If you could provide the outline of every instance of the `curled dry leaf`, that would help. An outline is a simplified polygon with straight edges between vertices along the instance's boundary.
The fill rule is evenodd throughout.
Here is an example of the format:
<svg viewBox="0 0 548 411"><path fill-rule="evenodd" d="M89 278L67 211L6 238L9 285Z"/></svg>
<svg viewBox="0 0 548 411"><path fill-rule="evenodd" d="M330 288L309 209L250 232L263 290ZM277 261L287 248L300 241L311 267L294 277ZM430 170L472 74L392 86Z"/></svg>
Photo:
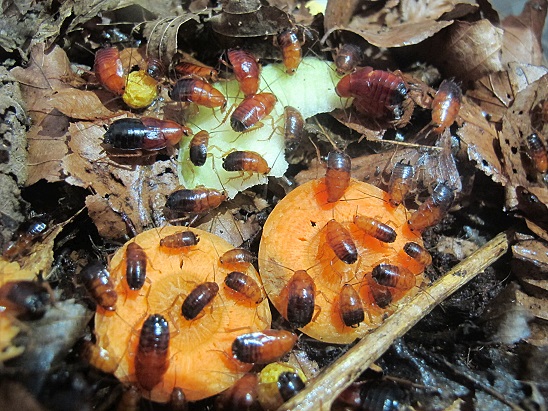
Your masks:
<svg viewBox="0 0 548 411"><path fill-rule="evenodd" d="M231 38L250 37L259 37L271 35L275 35L280 28L287 27L292 25L288 14L278 8L270 6L262 6L255 4L255 6L235 9L232 8L228 9L223 8L223 12L217 15L212 17L209 21L213 30L217 33ZM231 7L250 2L230 2Z"/></svg>
<svg viewBox="0 0 548 411"><path fill-rule="evenodd" d="M87 196L85 200L86 208L89 215L93 221L100 235L105 238L118 239L122 238L128 234L124 222L121 220L120 215L115 212L107 199L98 194Z"/></svg>
<svg viewBox="0 0 548 411"><path fill-rule="evenodd" d="M172 60L178 49L178 39L195 32L199 21L198 15L191 13L186 13L180 16L163 18L153 21L149 21L144 24L144 37L148 39L146 51L146 56L160 60L167 68Z"/></svg>
<svg viewBox="0 0 548 411"><path fill-rule="evenodd" d="M443 73L445 77L455 77L464 81L475 80L489 73L503 70L500 56L501 52L503 31L485 19L474 22L456 21L452 25L421 45L421 49L426 59L437 66Z"/></svg>
<svg viewBox="0 0 548 411"><path fill-rule="evenodd" d="M508 16L502 22L502 27L504 30L502 56L502 60L503 64L516 61L517 62L538 65L542 64L543 58L541 39L548 8L548 0L531 0L526 3L522 12L519 16Z"/></svg>

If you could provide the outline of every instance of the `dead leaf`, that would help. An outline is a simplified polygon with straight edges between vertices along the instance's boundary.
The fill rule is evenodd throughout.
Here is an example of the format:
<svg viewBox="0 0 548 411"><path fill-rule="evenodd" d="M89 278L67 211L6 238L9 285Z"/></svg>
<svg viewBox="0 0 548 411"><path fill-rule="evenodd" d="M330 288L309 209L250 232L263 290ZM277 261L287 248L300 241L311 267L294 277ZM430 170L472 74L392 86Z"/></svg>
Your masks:
<svg viewBox="0 0 548 411"><path fill-rule="evenodd" d="M98 194L86 196L85 202L87 211L89 216L93 221L101 237L112 239L121 239L128 235L125 224L123 222L120 215L113 210L108 200Z"/></svg>
<svg viewBox="0 0 548 411"><path fill-rule="evenodd" d="M500 56L501 52L503 31L495 26L487 20L483 19L475 22L456 21L450 26L432 38L422 43L421 48L425 59L438 67L443 73L445 77L454 77L463 81L474 81L489 73L503 70Z"/></svg>
<svg viewBox="0 0 548 411"><path fill-rule="evenodd" d="M258 9L228 10L223 9L223 12L212 17L209 21L213 30L217 33L229 38L258 37L273 35L277 34L280 28L293 26L287 13L275 7L267 6L262 6ZM231 2L232 6L239 2Z"/></svg>
<svg viewBox="0 0 548 411"><path fill-rule="evenodd" d="M85 90L80 90L73 88L68 88L59 91L43 101L44 110L50 107L54 108L68 117L73 119L86 120L104 119L120 115L120 112L115 113L108 109L98 95L103 95L104 100L112 99L112 94L107 92L97 92Z"/></svg>
<svg viewBox="0 0 548 411"><path fill-rule="evenodd" d="M519 62L525 64L541 65L543 61L543 57L541 41L548 8L548 0L531 0L526 3L522 12L519 16L508 16L502 22L502 27L504 31L502 55L502 60L503 64L511 62Z"/></svg>
<svg viewBox="0 0 548 411"><path fill-rule="evenodd" d="M186 13L180 16L163 18L153 21L146 22L144 25L144 35L148 40L146 51L146 56L160 60L168 68L179 47L178 38L185 38L185 33L195 33L200 18L195 14L191 13Z"/></svg>

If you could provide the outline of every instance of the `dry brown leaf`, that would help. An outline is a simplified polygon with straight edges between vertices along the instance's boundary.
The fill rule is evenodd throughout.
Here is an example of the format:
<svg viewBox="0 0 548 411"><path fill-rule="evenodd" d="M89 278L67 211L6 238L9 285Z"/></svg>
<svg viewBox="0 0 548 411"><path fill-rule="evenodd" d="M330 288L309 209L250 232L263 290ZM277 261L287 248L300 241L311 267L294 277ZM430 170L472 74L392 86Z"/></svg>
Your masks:
<svg viewBox="0 0 548 411"><path fill-rule="evenodd" d="M499 157L498 140L498 136L494 127L485 119L480 108L465 97L459 112L459 122L462 122L462 126L457 132L457 134L465 144L468 158L476 163L476 167L492 178L496 182L506 184L507 180L504 169Z"/></svg>
<svg viewBox="0 0 548 411"><path fill-rule="evenodd" d="M229 38L261 37L270 35L274 35L283 27L290 27L292 23L287 13L275 7L267 6L262 6L257 1L257 7L248 9L240 9L239 11L237 6L233 11L223 7L223 12L209 19L213 31ZM251 2L231 2L230 4L233 8L239 4L245 4Z"/></svg>
<svg viewBox="0 0 548 411"><path fill-rule="evenodd" d="M486 18L475 22L455 21L452 25L421 45L425 59L434 64L444 73L445 77L455 77L464 81L474 81L489 73L503 70L500 56L501 52L503 31L491 24Z"/></svg>
<svg viewBox="0 0 548 411"><path fill-rule="evenodd" d="M502 55L502 60L503 64L516 61L525 64L527 63L537 65L542 64L543 57L541 41L543 29L545 23L548 7L548 0L531 0L526 3L522 12L519 16L508 16L502 22L502 27L504 31Z"/></svg>
<svg viewBox="0 0 548 411"><path fill-rule="evenodd" d="M190 13L182 14L184 15L163 18L153 21L146 22L144 25L144 35L148 40L146 51L146 55L159 60L167 67L171 62L178 49L178 39L183 38L190 33L196 32L199 19L197 15Z"/></svg>
<svg viewBox="0 0 548 411"><path fill-rule="evenodd" d="M86 196L85 202L87 211L89 216L93 221L101 237L113 239L121 239L128 235L126 227L119 214L116 213L112 208L107 199L98 194Z"/></svg>
<svg viewBox="0 0 548 411"><path fill-rule="evenodd" d="M134 224L139 232L146 228L165 224L163 213L166 198L179 184L176 172L176 165L172 160L154 162L154 158L149 156L146 160L152 165L136 165L132 166L116 164L113 158L109 158L103 151L100 144L104 133L104 128L96 122L81 122L72 124L69 128L70 140L68 144L70 152L62 161L63 172L67 175L65 181L70 184L86 188L90 188L101 197L108 198L110 207L117 213L125 213ZM142 163L142 157L128 157L128 162Z"/></svg>
<svg viewBox="0 0 548 411"><path fill-rule="evenodd" d="M512 105L504 116L499 139L503 157L505 169L511 185L507 194L507 207L513 208L518 204L513 191L518 186L522 186L529 190L534 187L545 187L541 176L532 166L530 159L526 156L525 140L527 136L534 132L531 122L531 114L536 106L548 99L548 74L530 84L524 89L516 94ZM537 132L543 133L544 129Z"/></svg>
<svg viewBox="0 0 548 411"><path fill-rule="evenodd" d="M73 88L67 88L57 92L47 99L43 100L43 110L54 108L68 117L81 120L92 120L113 117L121 113L114 113L106 107L102 101L112 99L112 94L107 92L97 91L80 90ZM103 100L98 96L103 95Z"/></svg>

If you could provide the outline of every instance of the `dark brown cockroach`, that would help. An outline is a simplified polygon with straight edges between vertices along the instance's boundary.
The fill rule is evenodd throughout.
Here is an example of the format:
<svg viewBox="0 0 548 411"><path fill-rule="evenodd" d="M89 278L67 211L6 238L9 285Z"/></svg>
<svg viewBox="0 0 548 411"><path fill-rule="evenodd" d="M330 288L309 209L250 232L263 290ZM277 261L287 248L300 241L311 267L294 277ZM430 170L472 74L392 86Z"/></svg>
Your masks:
<svg viewBox="0 0 548 411"><path fill-rule="evenodd" d="M302 114L295 108L291 106L286 106L284 109L284 136L286 147L291 149L293 144L294 145L300 141L304 127L304 120Z"/></svg>
<svg viewBox="0 0 548 411"><path fill-rule="evenodd" d="M379 284L388 287L395 288L401 290L408 290L416 285L416 278L414 274L405 267L384 263L380 263L374 267L371 274L372 278Z"/></svg>
<svg viewBox="0 0 548 411"><path fill-rule="evenodd" d="M116 411L137 411L141 409L140 405L142 397L140 390L135 385L131 384L132 385L125 386L117 406Z"/></svg>
<svg viewBox="0 0 548 411"><path fill-rule="evenodd" d="M286 285L287 289L287 302L286 317L291 326L297 328L303 327L312 321L315 307L315 303L316 287L314 281L305 270L297 270Z"/></svg>
<svg viewBox="0 0 548 411"><path fill-rule="evenodd" d="M164 65L161 61L157 59L149 56L146 60L146 74L158 81L164 77L166 71Z"/></svg>
<svg viewBox="0 0 548 411"><path fill-rule="evenodd" d="M198 244L200 240L198 235L191 231L183 231L163 237L160 241L160 246L168 248L181 248L194 246Z"/></svg>
<svg viewBox="0 0 548 411"><path fill-rule="evenodd" d="M432 262L432 257L430 253L423 247L419 244L415 242L408 242L404 245L403 249L405 253L425 267L430 265Z"/></svg>
<svg viewBox="0 0 548 411"><path fill-rule="evenodd" d="M118 296L111 278L110 273L104 264L99 261L94 261L85 266L80 273L80 277L87 291L97 305L106 310L111 311L115 311Z"/></svg>
<svg viewBox="0 0 548 411"><path fill-rule="evenodd" d="M224 253L220 258L220 263L225 266L230 267L236 267L244 269L247 269L254 259L253 254L249 251L245 249L241 248L234 248Z"/></svg>
<svg viewBox="0 0 548 411"><path fill-rule="evenodd" d="M189 157L194 166L200 167L204 165L207 159L209 138L210 136L208 132L204 130L200 130L197 134L194 135L189 144Z"/></svg>
<svg viewBox="0 0 548 411"><path fill-rule="evenodd" d="M260 287L254 279L247 275L243 273L237 271L233 271L226 276L225 281L225 285L235 292L256 304L258 304L263 301L264 297Z"/></svg>
<svg viewBox="0 0 548 411"><path fill-rule="evenodd" d="M171 394L170 398L169 407L170 411L188 411L188 402L185 395L183 390L179 387L174 387Z"/></svg>
<svg viewBox="0 0 548 411"><path fill-rule="evenodd" d="M288 400L296 395L305 388L305 384L297 372L285 371L280 374L278 378L277 384L280 395L284 401L288 401Z"/></svg>
<svg viewBox="0 0 548 411"><path fill-rule="evenodd" d="M19 227L11 241L7 242L4 246L2 252L2 256L8 260L13 261L19 257L27 255L31 250L32 245L38 241L46 232L48 229L48 224L41 218L37 217L33 217Z"/></svg>
<svg viewBox="0 0 548 411"><path fill-rule="evenodd" d="M280 31L276 38L276 42L282 53L283 59L283 63L286 68L286 74L292 75L295 73L302 60L302 52L301 43L298 37L298 32L296 28L292 27L290 28L286 28Z"/></svg>
<svg viewBox="0 0 548 411"><path fill-rule="evenodd" d="M139 118L125 118L114 121L110 126L104 136L104 144L115 149L131 151L141 150L152 151L156 151L177 145L183 136L193 134L190 129L173 121L160 119L149 117L143 117Z"/></svg>
<svg viewBox="0 0 548 411"><path fill-rule="evenodd" d="M374 280L372 278L368 278L368 284L370 293L376 305L383 309L390 305L393 299L392 292L389 287L384 286L379 284Z"/></svg>
<svg viewBox="0 0 548 411"><path fill-rule="evenodd" d="M353 220L355 225L361 230L370 236L374 237L380 241L387 243L391 243L395 241L397 236L396 232L393 228L386 224L378 220L368 217L361 215L355 215Z"/></svg>
<svg viewBox="0 0 548 411"><path fill-rule="evenodd" d="M337 68L336 70L338 74L342 75L350 73L354 71L361 61L361 51L359 47L350 43L346 43L341 46L338 50L334 61Z"/></svg>
<svg viewBox="0 0 548 411"><path fill-rule="evenodd" d="M544 144L541 138L535 132L526 137L527 148L527 152L530 157L531 158L536 170L541 173L546 173L548 170L548 153Z"/></svg>
<svg viewBox="0 0 548 411"><path fill-rule="evenodd" d="M408 194L414 190L415 182L415 170L413 166L399 162L395 165L390 177L388 185L389 201L392 206L397 206L405 200Z"/></svg>
<svg viewBox="0 0 548 411"><path fill-rule="evenodd" d="M126 248L126 254L125 258L126 262L126 282L131 290L139 290L143 287L146 277L147 256L143 248L135 242L130 242Z"/></svg>
<svg viewBox="0 0 548 411"><path fill-rule="evenodd" d="M113 374L117 368L119 364L114 358L110 356L109 352L105 349L95 344L90 341L85 341L82 346L81 354L85 361L86 361L94 367L105 373L109 374Z"/></svg>
<svg viewBox="0 0 548 411"><path fill-rule="evenodd" d="M255 332L238 336L234 341L232 345L232 352L234 357L241 362L248 363L252 363L265 364L276 361L291 351L298 338L297 335L289 331L269 329L261 332Z"/></svg>
<svg viewBox="0 0 548 411"><path fill-rule="evenodd" d="M98 49L95 55L94 70L96 76L101 85L110 91L118 95L122 95L124 92L126 81L124 77L124 71L118 48L113 47Z"/></svg>
<svg viewBox="0 0 548 411"><path fill-rule="evenodd" d="M435 188L431 196L426 199L410 217L408 222L409 228L413 231L421 231L440 222L454 201L455 195L454 191L443 183L439 183Z"/></svg>
<svg viewBox="0 0 548 411"><path fill-rule="evenodd" d="M275 95L271 93L260 93L258 94L250 95L244 98L231 115L230 122L232 129L237 132L243 132L251 128L256 125L274 109L277 99Z"/></svg>
<svg viewBox="0 0 548 411"><path fill-rule="evenodd" d="M200 284L190 292L183 302L181 310L183 317L188 320L193 320L199 315L208 304L210 304L218 293L219 287L216 282L207 282Z"/></svg>
<svg viewBox="0 0 548 411"><path fill-rule="evenodd" d="M524 186L517 186L516 191L518 202L517 208L528 218L544 230L548 230L548 208L545 203L538 198L535 194L529 191Z"/></svg>
<svg viewBox="0 0 548 411"><path fill-rule="evenodd" d="M149 391L161 381L169 366L169 352L170 334L168 322L161 314L153 314L148 317L143 324L140 334L137 350L135 357L135 373L137 381L142 388Z"/></svg>
<svg viewBox="0 0 548 411"><path fill-rule="evenodd" d="M358 258L358 251L349 231L338 222L332 218L326 225L326 240L328 245L339 259L347 264L352 264L356 262Z"/></svg>
<svg viewBox="0 0 548 411"><path fill-rule="evenodd" d="M271 169L265 159L258 153L250 151L233 151L223 158L223 162L222 167L227 171L234 171L255 173L262 174L268 174Z"/></svg>
<svg viewBox="0 0 548 411"><path fill-rule="evenodd" d="M365 315L363 304L358 292L349 284L344 284L339 294L338 305L340 315L343 322L346 326L351 327L357 326L364 321Z"/></svg>
<svg viewBox="0 0 548 411"><path fill-rule="evenodd" d="M177 190L170 194L166 202L166 207L175 212L188 213L205 213L219 206L227 197L226 193L225 193L215 189L200 187L193 189L185 189Z"/></svg>
<svg viewBox="0 0 548 411"><path fill-rule="evenodd" d="M181 62L173 66L173 68L177 74L183 77L188 76L196 76L209 81L214 82L218 82L218 72L211 67L203 66L187 62Z"/></svg>
<svg viewBox="0 0 548 411"><path fill-rule="evenodd" d="M330 203L338 201L344 194L350 183L351 159L347 154L336 151L332 151L328 153L327 162L327 167L325 181L327 192L327 201Z"/></svg>
<svg viewBox="0 0 548 411"><path fill-rule="evenodd" d="M23 320L35 320L43 317L51 300L51 296L48 287L33 281L22 280L18 281L9 281L3 284L0 288L0 312L5 311L13 316Z"/></svg>
<svg viewBox="0 0 548 411"><path fill-rule="evenodd" d="M240 86L241 91L247 96L252 95L257 93L259 85L259 77L260 69L256 57L251 52L241 49L229 49L227 52L228 59L233 68L234 74Z"/></svg>
<svg viewBox="0 0 548 411"><path fill-rule="evenodd" d="M401 77L389 72L380 70L374 70L370 67L366 67L353 73L347 75L340 80L336 87L337 94L342 97L354 97L354 105L358 111L372 118L382 118L387 117L394 121L399 125L398 121L404 117L410 117L410 113L406 112L407 107L404 103L408 96L408 87Z"/></svg>
<svg viewBox="0 0 548 411"><path fill-rule="evenodd" d="M394 411L402 409L403 405L402 403L405 398L405 394L401 388L391 381L371 381L361 385L361 403L359 409L373 411Z"/></svg>
<svg viewBox="0 0 548 411"><path fill-rule="evenodd" d="M462 92L459 86L452 80L443 80L436 94L432 103L432 122L434 125L434 132L441 134L442 132L454 122L459 112L462 100Z"/></svg>
<svg viewBox="0 0 548 411"><path fill-rule="evenodd" d="M175 101L190 102L209 108L213 108L220 107L224 109L227 101L224 95L207 82L198 78L191 77L189 78L183 78L177 81L170 95L171 99Z"/></svg>
<svg viewBox="0 0 548 411"><path fill-rule="evenodd" d="M231 387L219 395L215 403L215 409L219 411L233 411L237 410L254 411L259 411L263 409L259 404L258 395L258 375L254 373L248 373L241 378Z"/></svg>

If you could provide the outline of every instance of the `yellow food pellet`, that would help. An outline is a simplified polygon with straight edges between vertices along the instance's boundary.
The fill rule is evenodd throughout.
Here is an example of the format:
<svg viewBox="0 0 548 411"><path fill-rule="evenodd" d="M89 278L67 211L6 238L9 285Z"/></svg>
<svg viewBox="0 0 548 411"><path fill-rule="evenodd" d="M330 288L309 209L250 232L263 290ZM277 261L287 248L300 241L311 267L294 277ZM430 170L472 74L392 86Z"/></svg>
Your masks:
<svg viewBox="0 0 548 411"><path fill-rule="evenodd" d="M127 82L124 93L122 97L124 101L129 107L137 109L147 107L158 97L158 84L156 80L150 77L145 71L142 70L136 71L130 73L127 78Z"/></svg>

